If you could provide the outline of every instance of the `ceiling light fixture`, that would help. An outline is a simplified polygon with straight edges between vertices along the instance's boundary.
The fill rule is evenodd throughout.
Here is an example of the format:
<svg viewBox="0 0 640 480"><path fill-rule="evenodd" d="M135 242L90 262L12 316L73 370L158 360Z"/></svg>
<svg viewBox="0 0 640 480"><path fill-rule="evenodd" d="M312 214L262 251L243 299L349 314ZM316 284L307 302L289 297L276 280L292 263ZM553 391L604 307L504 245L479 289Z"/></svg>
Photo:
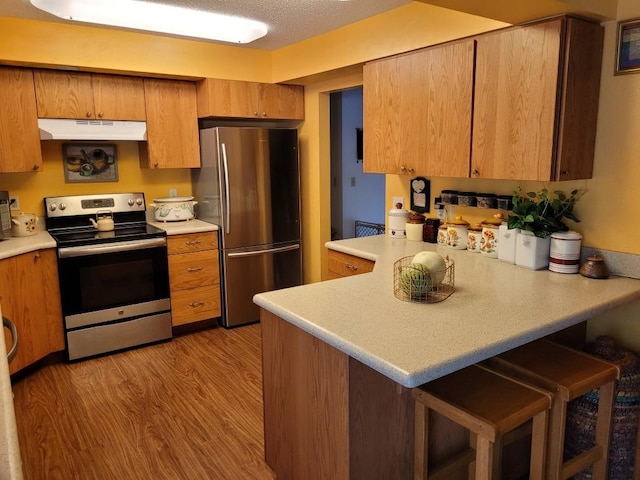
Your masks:
<svg viewBox="0 0 640 480"><path fill-rule="evenodd" d="M64 19L127 28L165 33L235 43L249 43L266 35L268 28L264 23L244 18L173 6L134 0L30 0L31 4L37 8Z"/></svg>

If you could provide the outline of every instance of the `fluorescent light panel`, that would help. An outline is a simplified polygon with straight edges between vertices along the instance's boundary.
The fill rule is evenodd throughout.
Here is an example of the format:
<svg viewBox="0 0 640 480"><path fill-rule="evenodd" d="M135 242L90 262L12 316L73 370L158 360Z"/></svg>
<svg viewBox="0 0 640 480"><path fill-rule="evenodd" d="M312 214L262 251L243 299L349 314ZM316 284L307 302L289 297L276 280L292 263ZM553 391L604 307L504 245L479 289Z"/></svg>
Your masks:
<svg viewBox="0 0 640 480"><path fill-rule="evenodd" d="M266 35L268 28L264 23L244 18L173 6L134 0L30 0L31 4L37 8L64 19L90 23L157 32L236 43L249 43Z"/></svg>

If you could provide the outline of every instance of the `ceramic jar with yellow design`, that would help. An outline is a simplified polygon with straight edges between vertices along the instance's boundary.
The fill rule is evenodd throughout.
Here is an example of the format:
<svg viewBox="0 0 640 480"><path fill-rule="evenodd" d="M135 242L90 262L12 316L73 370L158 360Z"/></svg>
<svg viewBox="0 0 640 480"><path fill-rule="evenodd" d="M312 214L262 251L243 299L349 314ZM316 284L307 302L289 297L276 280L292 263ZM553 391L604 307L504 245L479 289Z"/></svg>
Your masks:
<svg viewBox="0 0 640 480"><path fill-rule="evenodd" d="M465 221L462 217L458 215L452 221L447 224L447 244L450 248L457 249L466 249L468 233L469 222Z"/></svg>
<svg viewBox="0 0 640 480"><path fill-rule="evenodd" d="M498 258L499 228L503 220L502 214L498 213L487 219L482 222L482 234L480 242L480 252L481 254L490 258Z"/></svg>
<svg viewBox="0 0 640 480"><path fill-rule="evenodd" d="M467 240L467 251L475 253L480 253L480 246L482 235L482 224L475 224L468 227Z"/></svg>

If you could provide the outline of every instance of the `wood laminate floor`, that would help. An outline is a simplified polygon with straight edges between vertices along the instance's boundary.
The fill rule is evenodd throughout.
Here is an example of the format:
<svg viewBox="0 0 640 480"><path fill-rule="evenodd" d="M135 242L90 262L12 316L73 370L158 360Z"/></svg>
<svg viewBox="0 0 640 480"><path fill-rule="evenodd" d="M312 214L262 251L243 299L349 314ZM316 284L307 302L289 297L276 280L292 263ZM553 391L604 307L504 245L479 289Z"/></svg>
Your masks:
<svg viewBox="0 0 640 480"><path fill-rule="evenodd" d="M172 341L71 364L62 363L44 366L14 383L15 406L25 480L193 479L250 480L274 479L274 474L264 463L260 328L258 324L230 330L218 328L175 337Z"/></svg>

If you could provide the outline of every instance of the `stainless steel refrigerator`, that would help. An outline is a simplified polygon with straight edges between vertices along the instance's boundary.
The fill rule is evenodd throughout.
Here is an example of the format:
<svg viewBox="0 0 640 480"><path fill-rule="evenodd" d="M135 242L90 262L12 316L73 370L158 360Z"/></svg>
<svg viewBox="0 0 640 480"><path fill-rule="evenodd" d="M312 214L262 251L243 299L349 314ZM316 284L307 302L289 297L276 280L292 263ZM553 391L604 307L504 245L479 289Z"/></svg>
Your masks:
<svg viewBox="0 0 640 480"><path fill-rule="evenodd" d="M297 130L288 128L212 127L200 129L201 168L192 170L192 182L198 218L219 225L222 309L222 325L228 328L259 321L259 310L252 300L254 294L302 284L300 208L300 190Z"/></svg>

